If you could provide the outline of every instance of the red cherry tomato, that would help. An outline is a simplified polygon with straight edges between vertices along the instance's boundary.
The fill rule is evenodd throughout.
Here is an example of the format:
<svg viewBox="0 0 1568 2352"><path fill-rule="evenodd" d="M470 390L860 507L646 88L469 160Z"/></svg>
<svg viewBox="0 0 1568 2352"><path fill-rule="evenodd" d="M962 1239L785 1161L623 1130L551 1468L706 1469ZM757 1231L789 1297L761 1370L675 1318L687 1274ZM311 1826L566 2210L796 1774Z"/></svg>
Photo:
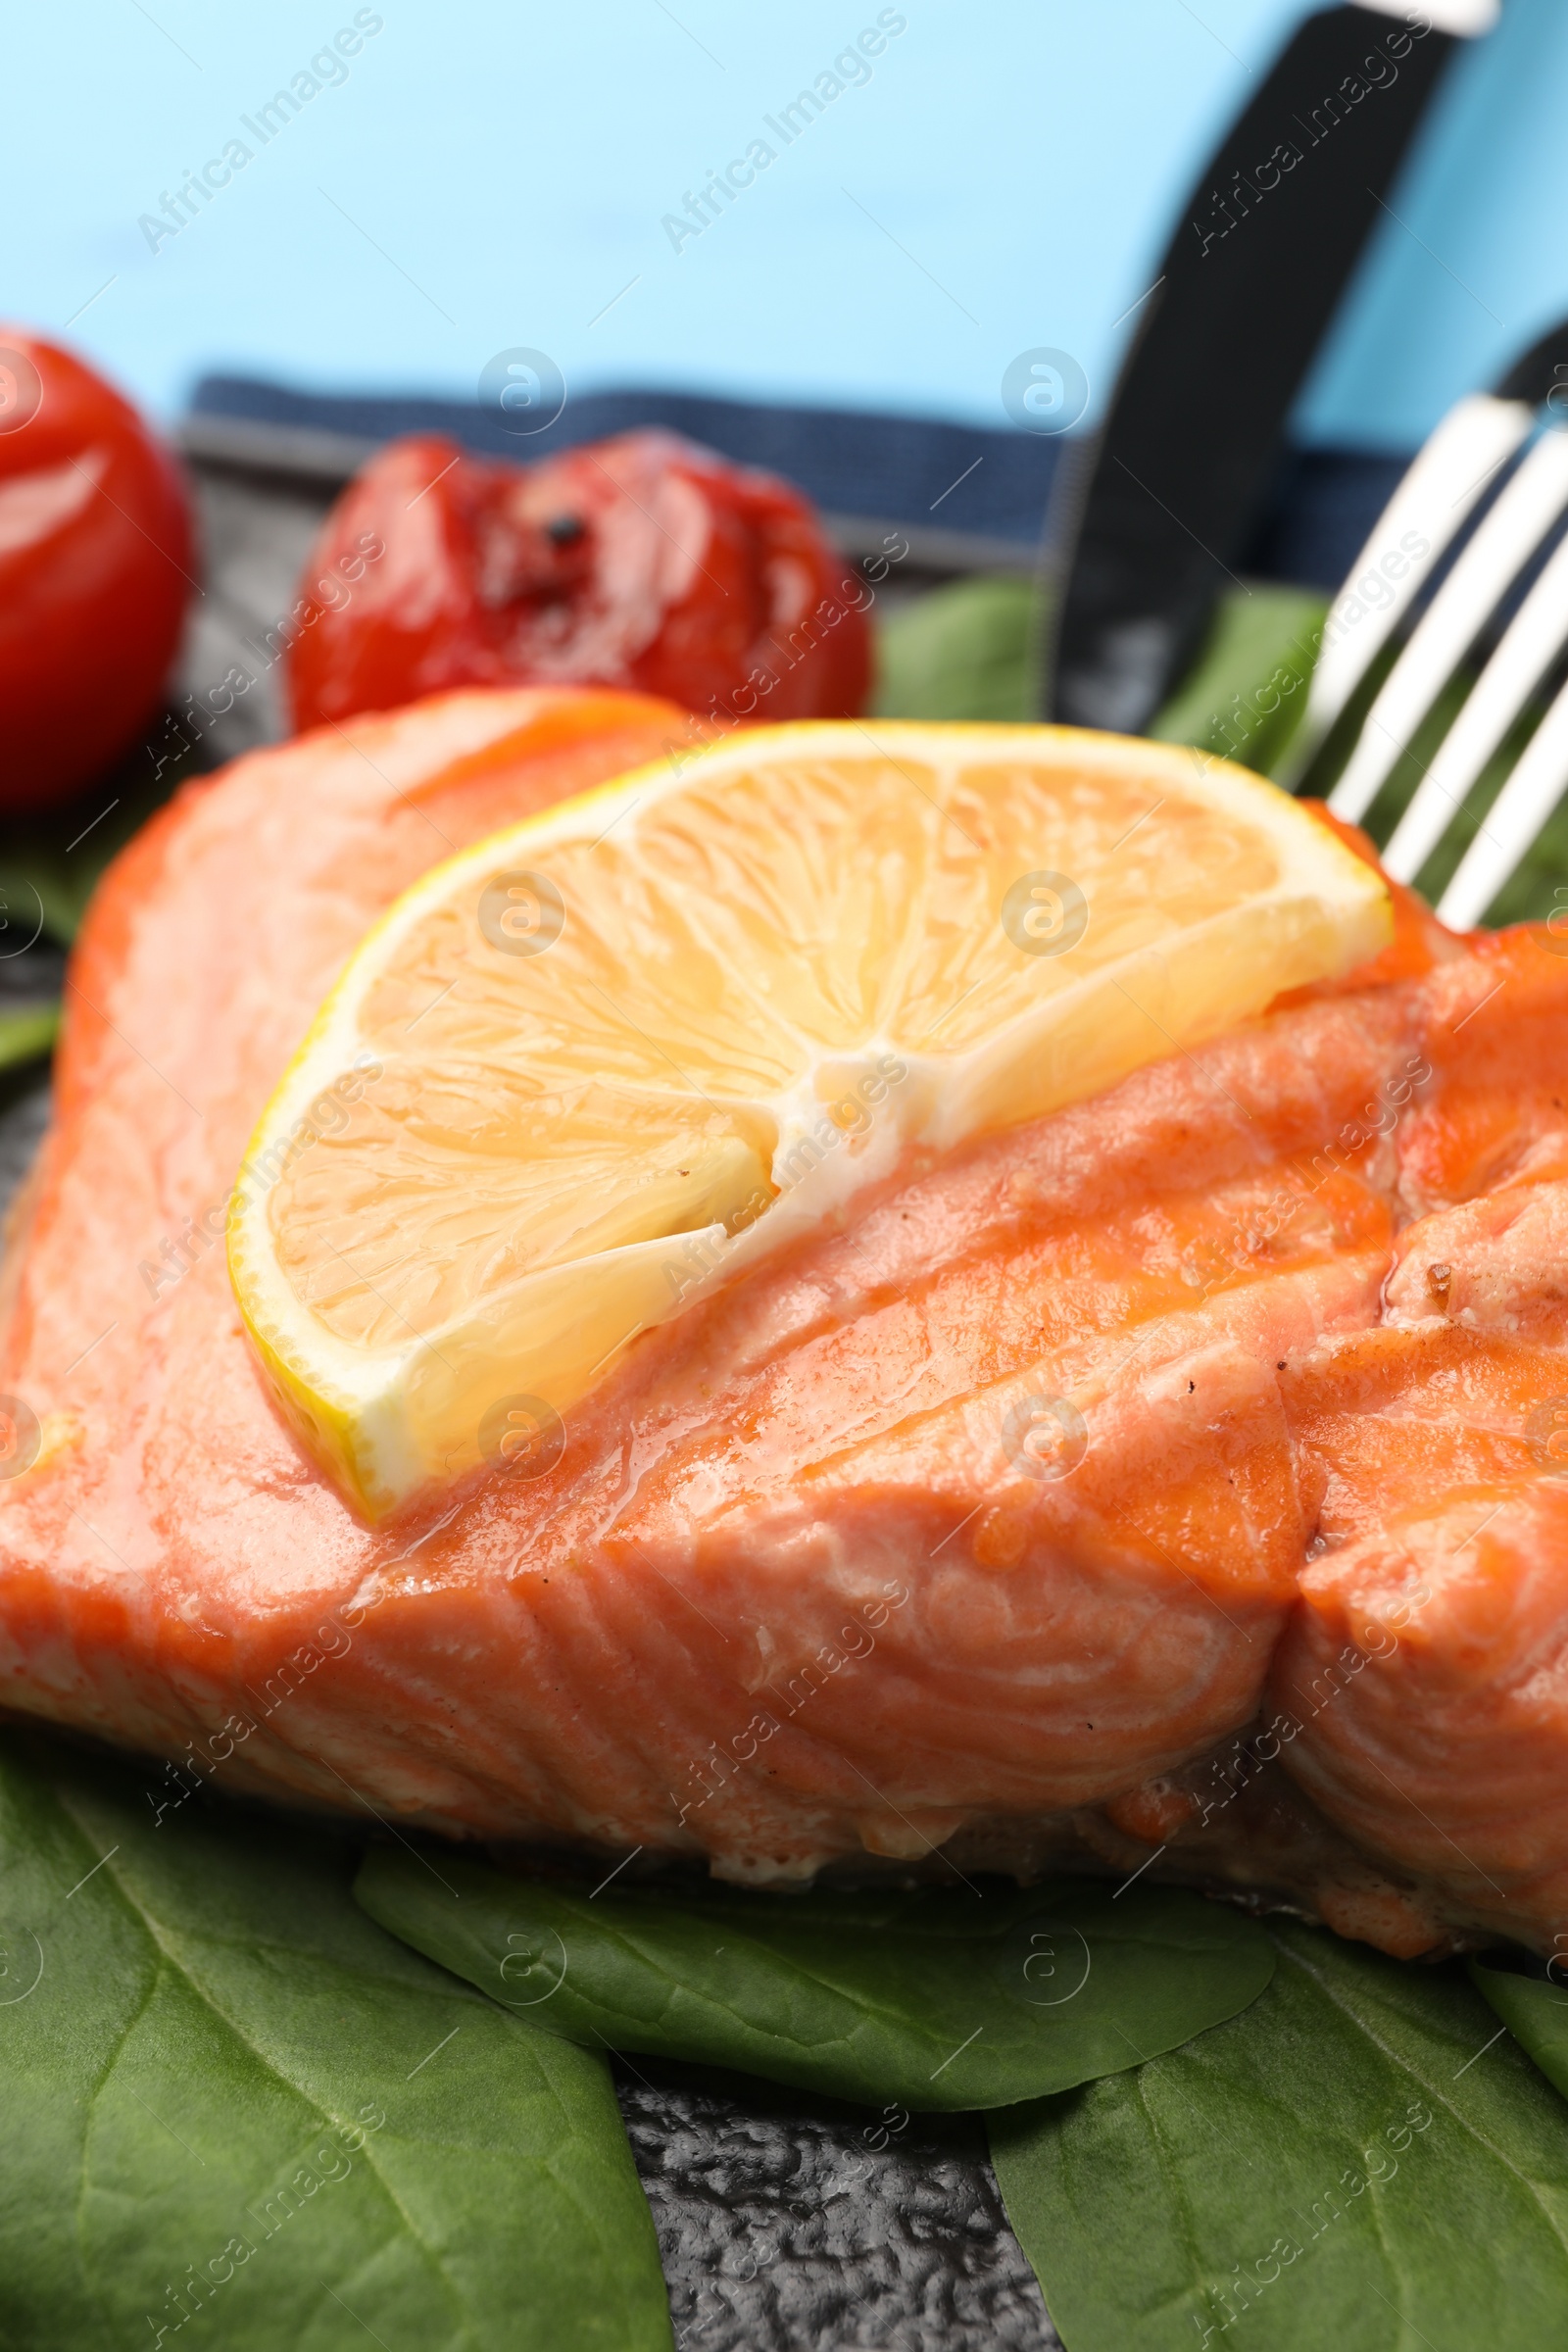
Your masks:
<svg viewBox="0 0 1568 2352"><path fill-rule="evenodd" d="M108 766L157 710L177 649L193 564L189 508L180 473L129 405L92 370L58 347L15 328L0 327L0 811L34 808L61 800Z"/></svg>
<svg viewBox="0 0 1568 2352"><path fill-rule="evenodd" d="M288 680L297 730L466 683L565 683L636 689L667 698L721 723L857 714L870 687L870 643L864 587L826 540L808 502L782 480L732 464L663 430L639 430L522 467L471 458L443 436L413 436L390 444L367 465L328 515L300 585Z"/></svg>

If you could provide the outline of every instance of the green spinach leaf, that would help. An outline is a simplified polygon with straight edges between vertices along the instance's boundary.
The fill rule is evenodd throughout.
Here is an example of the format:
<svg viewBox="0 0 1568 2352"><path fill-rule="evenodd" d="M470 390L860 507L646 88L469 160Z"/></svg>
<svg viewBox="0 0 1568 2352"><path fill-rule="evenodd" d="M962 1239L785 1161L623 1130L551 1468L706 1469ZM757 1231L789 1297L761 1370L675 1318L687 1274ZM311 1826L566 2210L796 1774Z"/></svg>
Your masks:
<svg viewBox="0 0 1568 2352"><path fill-rule="evenodd" d="M59 1027L60 1007L57 1002L0 1007L0 1070L40 1058L52 1049Z"/></svg>
<svg viewBox="0 0 1568 2352"><path fill-rule="evenodd" d="M574 1891L442 1854L443 1886L411 1851L377 1847L368 1857L356 1890L371 1916L497 1999L581 2042L708 2062L846 2098L930 2110L981 2108L1033 2097L1132 2064L1234 2014L1263 1990L1273 1953L1261 1930L1236 1913L1181 1891L1066 1881L1045 1888L784 1895L718 1890L683 1896L653 1890Z"/></svg>
<svg viewBox="0 0 1568 2352"><path fill-rule="evenodd" d="M914 719L1027 722L1035 718L1038 614L1036 592L1029 580L974 576L934 589L889 616L878 632L877 646L878 677L872 708L876 715Z"/></svg>
<svg viewBox="0 0 1568 2352"><path fill-rule="evenodd" d="M977 576L935 589L889 616L878 636L877 714L919 719L1031 721L1036 715L1037 679L1045 625L1039 591L1027 580ZM1303 707L1326 601L1310 591L1257 582L1225 594L1195 664L1148 730L1156 739L1189 743L1267 772L1283 752Z"/></svg>
<svg viewBox="0 0 1568 2352"><path fill-rule="evenodd" d="M1166 2056L1065 2096L990 2119L993 2158L1007 2210L1070 2352L1188 2352L1224 2342L1289 2352L1530 2352L1563 2341L1568 2296L1568 2115L1457 1969L1405 1966L1316 1930L1270 1923L1280 1962L1269 1989L1248 2011Z"/></svg>
<svg viewBox="0 0 1568 2352"><path fill-rule="evenodd" d="M1303 708L1327 603L1312 592L1258 582L1247 590L1228 591L1216 609L1205 643L1194 666L1147 731L1155 739L1190 744L1268 774L1285 750Z"/></svg>
<svg viewBox="0 0 1568 2352"><path fill-rule="evenodd" d="M1516 1974L1473 1961L1468 1964L1469 1978L1494 2012L1557 2090L1568 2096L1568 1993L1558 1982Z"/></svg>
<svg viewBox="0 0 1568 2352"><path fill-rule="evenodd" d="M101 1768L54 1743L10 1735L0 1745L0 2266L7 2352L208 2343L230 2352L363 2352L369 2342L449 2352L657 2352L671 2336L655 2237L603 2060L535 2031L382 1934L351 1900L355 1845L316 1827L213 1806L172 1768Z"/></svg>

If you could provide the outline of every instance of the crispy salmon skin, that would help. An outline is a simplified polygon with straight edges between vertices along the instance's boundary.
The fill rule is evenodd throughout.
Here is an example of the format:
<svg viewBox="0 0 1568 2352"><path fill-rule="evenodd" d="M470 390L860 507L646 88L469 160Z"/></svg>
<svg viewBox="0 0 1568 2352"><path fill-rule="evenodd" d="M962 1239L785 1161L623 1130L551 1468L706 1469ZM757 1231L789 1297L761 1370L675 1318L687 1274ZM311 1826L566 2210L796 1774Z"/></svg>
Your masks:
<svg viewBox="0 0 1568 2352"><path fill-rule="evenodd" d="M257 1114L364 929L427 865L504 823L659 754L681 722L638 696L465 692L253 755L185 794L123 854L98 894L73 962L53 1123L10 1256L0 1373L20 1436L0 1496L0 1666L6 1702L167 1758L166 1801L194 1774L464 1836L703 1856L728 1878L788 1883L854 1856L920 1866L939 1853L1027 1870L1065 1853L1282 1895L1396 1951L1503 1935L1548 1949L1568 1912L1568 962L1544 927L1454 942L1409 902L1379 964L1066 1111L903 1167L837 1227L789 1246L646 1338L568 1420L559 1457L534 1477L503 1469L419 1517L368 1531L300 1453L270 1403L225 1276L223 1209Z"/></svg>

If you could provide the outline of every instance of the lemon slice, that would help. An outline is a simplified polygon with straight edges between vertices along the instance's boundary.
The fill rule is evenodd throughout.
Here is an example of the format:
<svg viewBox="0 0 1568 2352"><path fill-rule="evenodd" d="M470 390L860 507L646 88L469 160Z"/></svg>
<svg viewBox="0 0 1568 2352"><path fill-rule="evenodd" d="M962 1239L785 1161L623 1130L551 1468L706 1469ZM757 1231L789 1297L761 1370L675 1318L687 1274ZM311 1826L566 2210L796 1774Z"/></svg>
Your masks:
<svg viewBox="0 0 1568 2352"><path fill-rule="evenodd" d="M836 722L749 730L704 752L644 768L502 832L435 868L393 906L358 950L260 1122L236 1189L229 1229L230 1275L251 1335L296 1431L347 1499L371 1520L482 1465L540 1470L561 1451L564 1416L639 1334L891 1171L914 1144L938 1149L1090 1096L1141 1064L1239 1023L1285 989L1345 972L1382 948L1392 929L1384 883L1287 795L1245 771L1178 748L1057 728Z"/></svg>

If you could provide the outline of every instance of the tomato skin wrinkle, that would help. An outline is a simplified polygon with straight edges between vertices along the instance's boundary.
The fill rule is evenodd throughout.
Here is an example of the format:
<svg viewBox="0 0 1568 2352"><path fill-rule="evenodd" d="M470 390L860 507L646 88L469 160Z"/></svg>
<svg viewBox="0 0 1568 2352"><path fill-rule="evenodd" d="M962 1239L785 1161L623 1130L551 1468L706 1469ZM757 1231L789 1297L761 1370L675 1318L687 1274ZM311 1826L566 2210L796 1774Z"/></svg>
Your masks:
<svg viewBox="0 0 1568 2352"><path fill-rule="evenodd" d="M63 801L112 765L157 713L178 645L187 600L197 586L189 495L178 467L131 406L93 370L58 345L0 323L0 709L8 754L0 794L0 813L41 808Z"/></svg>
<svg viewBox="0 0 1568 2352"><path fill-rule="evenodd" d="M295 731L466 684L588 685L635 689L676 702L721 733L746 722L858 715L870 690L869 586L831 546L807 499L779 478L736 465L670 432L650 427L520 466L475 457L439 434L411 435L390 443L365 466L326 517L299 584L297 612L311 614L289 648L288 684ZM384 552L367 564L355 555L371 545Z"/></svg>

